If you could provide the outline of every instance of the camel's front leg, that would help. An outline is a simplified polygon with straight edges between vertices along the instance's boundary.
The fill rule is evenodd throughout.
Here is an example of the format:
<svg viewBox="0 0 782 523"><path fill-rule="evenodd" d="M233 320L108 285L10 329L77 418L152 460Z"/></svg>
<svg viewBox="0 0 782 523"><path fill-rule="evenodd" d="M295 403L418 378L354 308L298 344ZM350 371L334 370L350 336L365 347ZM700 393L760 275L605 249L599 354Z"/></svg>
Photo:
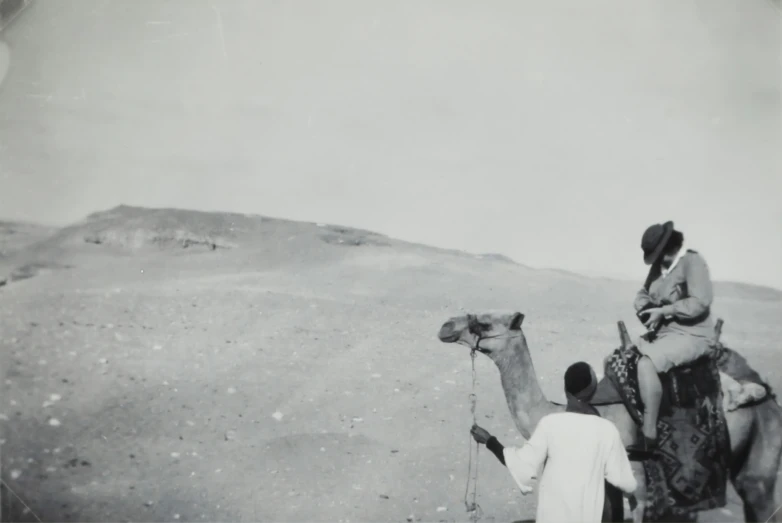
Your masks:
<svg viewBox="0 0 782 523"><path fill-rule="evenodd" d="M632 521L635 523L642 523L646 502L646 493L645 475L643 465L641 462L633 461L631 463L631 467L638 486L634 495L635 501L635 507L631 505L632 517Z"/></svg>

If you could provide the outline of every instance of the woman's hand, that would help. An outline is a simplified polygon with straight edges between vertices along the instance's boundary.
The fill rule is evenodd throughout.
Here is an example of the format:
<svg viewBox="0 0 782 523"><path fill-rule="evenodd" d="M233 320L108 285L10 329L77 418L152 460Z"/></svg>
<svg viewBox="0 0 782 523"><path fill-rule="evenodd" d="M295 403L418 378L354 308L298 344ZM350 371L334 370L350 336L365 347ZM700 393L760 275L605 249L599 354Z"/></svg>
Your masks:
<svg viewBox="0 0 782 523"><path fill-rule="evenodd" d="M480 444L485 444L491 438L491 434L487 431L476 424L474 424L471 429L471 433L476 442Z"/></svg>
<svg viewBox="0 0 782 523"><path fill-rule="evenodd" d="M664 316L661 308L651 308L643 312L643 315L647 317L643 325L650 331L656 329L662 320Z"/></svg>

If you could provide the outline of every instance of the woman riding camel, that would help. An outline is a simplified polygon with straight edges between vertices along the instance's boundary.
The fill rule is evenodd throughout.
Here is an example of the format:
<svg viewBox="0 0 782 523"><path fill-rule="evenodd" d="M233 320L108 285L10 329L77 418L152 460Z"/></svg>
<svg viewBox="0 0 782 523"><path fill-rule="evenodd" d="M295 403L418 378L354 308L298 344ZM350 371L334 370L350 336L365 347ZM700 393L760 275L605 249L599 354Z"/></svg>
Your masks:
<svg viewBox="0 0 782 523"><path fill-rule="evenodd" d="M708 267L703 257L698 253L685 247L683 234L675 229L672 220L662 224L652 225L644 232L641 243L645 264L651 267L645 283L636 295L634 306L639 318L649 331L637 341L637 347L643 355L637 365L640 394L644 405L643 435L645 441L638 446L628 447L629 452L647 456L657 445L657 421L662 393L662 388L658 373L664 373L675 367L692 362L712 351L711 342L714 326L710 312L713 297L713 290Z"/></svg>

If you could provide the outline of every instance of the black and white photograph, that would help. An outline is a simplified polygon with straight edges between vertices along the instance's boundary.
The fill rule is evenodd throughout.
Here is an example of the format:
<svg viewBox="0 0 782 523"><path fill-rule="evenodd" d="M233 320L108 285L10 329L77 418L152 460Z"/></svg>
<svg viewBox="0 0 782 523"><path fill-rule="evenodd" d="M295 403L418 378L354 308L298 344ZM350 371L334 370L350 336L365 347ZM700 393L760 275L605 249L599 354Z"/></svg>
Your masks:
<svg viewBox="0 0 782 523"><path fill-rule="evenodd" d="M0 523L111 522L423 523L782 522L782 119L782 0L0 0Z"/></svg>

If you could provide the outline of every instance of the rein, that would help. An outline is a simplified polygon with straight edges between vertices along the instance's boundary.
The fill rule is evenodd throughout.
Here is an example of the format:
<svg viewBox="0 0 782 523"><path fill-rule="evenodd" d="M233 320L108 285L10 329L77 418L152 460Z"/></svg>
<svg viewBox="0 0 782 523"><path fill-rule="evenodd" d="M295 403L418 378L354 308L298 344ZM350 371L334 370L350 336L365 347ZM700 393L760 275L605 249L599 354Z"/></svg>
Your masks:
<svg viewBox="0 0 782 523"><path fill-rule="evenodd" d="M482 515L482 509L477 503L478 469L478 456L480 445L475 441L475 462L474 473L472 464L473 454L473 439L471 434L469 438L470 443L469 450L467 482L466 481L464 500L466 512L470 513L470 519L473 523L477 523ZM482 337L476 333L477 339L475 345L470 352L472 367L472 390L469 396L473 425L477 425L476 408L477 401L476 388L477 377L476 373L475 364L476 352L480 352L489 355L491 351L480 348L480 341L488 339L511 339L519 336L503 334L499 335ZM469 501L469 493L471 480L473 485L472 494L472 502Z"/></svg>
<svg viewBox="0 0 782 523"><path fill-rule="evenodd" d="M478 455L480 444L475 441L475 463L474 476L473 473L472 459L473 453L473 437L469 433L469 443L468 474L465 489L464 501L466 512L470 513L470 520L475 523L479 520L481 510L477 502L478 468ZM476 348L472 348L471 352L472 368L472 391L469 397L471 405L471 412L473 420L473 424L477 425L476 410L477 397L475 392L476 388L476 375L475 364L476 352L480 339L476 344ZM468 500L469 490L471 479L473 483L472 504Z"/></svg>

